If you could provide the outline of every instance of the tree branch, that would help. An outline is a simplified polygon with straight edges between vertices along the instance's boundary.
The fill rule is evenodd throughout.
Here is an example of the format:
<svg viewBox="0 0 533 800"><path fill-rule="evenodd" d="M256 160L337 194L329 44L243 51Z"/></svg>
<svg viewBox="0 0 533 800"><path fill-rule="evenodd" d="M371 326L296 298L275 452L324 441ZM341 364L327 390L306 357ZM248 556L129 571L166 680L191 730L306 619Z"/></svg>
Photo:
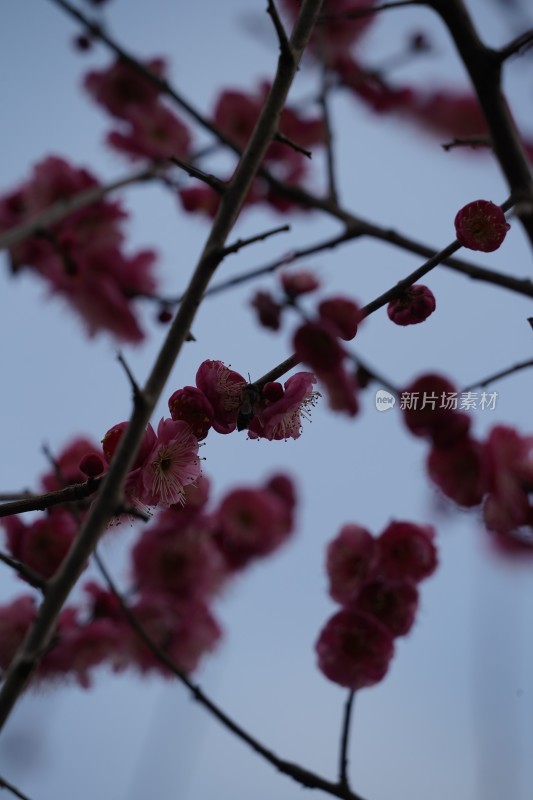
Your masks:
<svg viewBox="0 0 533 800"><path fill-rule="evenodd" d="M38 664L52 636L60 612L114 511L121 503L123 485L141 442L147 424L180 352L204 293L220 261L220 254L278 126L279 118L320 9L321 0L304 0L290 40L291 58L280 55L274 81L252 134L230 182L222 197L212 228L190 282L188 290L175 317L142 392L136 399L130 422L122 437L98 496L92 505L74 543L57 572L50 581L46 596L40 607L35 621L5 674L4 682L0 691L0 726L4 724ZM67 0L53 0L63 7L70 6Z"/></svg>

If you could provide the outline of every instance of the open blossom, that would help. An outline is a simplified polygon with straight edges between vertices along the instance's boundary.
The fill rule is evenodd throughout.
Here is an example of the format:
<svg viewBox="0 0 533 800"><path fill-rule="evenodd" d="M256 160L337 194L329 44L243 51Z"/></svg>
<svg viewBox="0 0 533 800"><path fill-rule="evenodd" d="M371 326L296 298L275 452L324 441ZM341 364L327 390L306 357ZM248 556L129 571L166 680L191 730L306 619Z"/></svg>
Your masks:
<svg viewBox="0 0 533 800"><path fill-rule="evenodd" d="M222 634L220 626L207 605L202 602L179 602L174 598L170 601L165 595L144 593L130 608L152 641L164 650L178 667L186 673L191 673L196 669L202 656L214 649ZM142 672L155 671L164 675L171 674L168 667L161 662L130 627L124 644L125 658Z"/></svg>
<svg viewBox="0 0 533 800"><path fill-rule="evenodd" d="M234 490L225 496L216 515L215 541L230 569L240 569L252 561L273 552L288 538L292 530L293 520L294 490L289 480L283 476L276 476L276 483L268 484L262 489L243 488Z"/></svg>
<svg viewBox="0 0 533 800"><path fill-rule="evenodd" d="M318 658L318 665L323 674L332 681L351 690L356 690L374 685L383 679L394 654L393 636L389 629L374 617L357 610L344 608L332 616L322 630L315 646Z"/></svg>
<svg viewBox="0 0 533 800"><path fill-rule="evenodd" d="M207 360L200 365L196 375L196 385L206 396L212 406L214 414L212 425L217 432L224 434L233 432L237 425L237 420L241 403L243 391L248 382L241 375L225 366L221 361Z"/></svg>
<svg viewBox="0 0 533 800"><path fill-rule="evenodd" d="M490 201L482 200L476 200L463 207L457 214L455 218L455 227L457 239L463 246L473 250L491 252L499 248L510 228L500 207Z"/></svg>
<svg viewBox="0 0 533 800"><path fill-rule="evenodd" d="M110 114L121 119L127 117L133 110L142 109L147 112L155 106L159 93L159 89L138 71L121 59L117 59L106 69L90 71L84 79L85 87L97 103L104 107ZM151 72L159 77L163 77L166 65L164 60L160 58L149 60L144 66Z"/></svg>
<svg viewBox="0 0 533 800"><path fill-rule="evenodd" d="M319 394L311 388L316 381L315 375L308 372L300 372L288 379L282 388L279 383L266 384L263 389L264 404L248 426L248 434L250 438L265 438L270 440L279 439L297 438L301 435L302 421L302 416L308 416L310 408L315 404Z"/></svg>
<svg viewBox="0 0 533 800"><path fill-rule="evenodd" d="M55 464L54 468L41 477L41 485L45 492L50 492L55 491L69 485L86 481L87 477L85 473L80 469L80 464L83 458L90 454L99 454L99 447L91 440L84 437L76 437L56 456L54 462Z"/></svg>
<svg viewBox="0 0 533 800"><path fill-rule="evenodd" d="M114 149L124 152L133 160L144 159L167 159L173 156L183 157L189 154L191 142L191 138L188 128L168 109L162 105L157 105L148 113L143 109L135 109L129 112L126 122L117 130L111 131L107 137L107 141Z"/></svg>
<svg viewBox="0 0 533 800"><path fill-rule="evenodd" d="M67 554L78 531L78 524L70 511L60 508L53 508L47 515L33 521L26 525L17 517L10 517L1 521L5 531L9 550L14 557L19 560L40 576L46 579L50 578L56 571Z"/></svg>
<svg viewBox="0 0 533 800"><path fill-rule="evenodd" d="M147 505L165 505L182 504L184 500L184 486L195 482L202 472L198 453L198 441L193 434L189 425L182 421L174 421L170 419L162 419L158 425L156 442L139 475L140 500Z"/></svg>
<svg viewBox="0 0 533 800"><path fill-rule="evenodd" d="M133 575L136 588L139 592L164 593L183 600L205 600L219 588L226 573L223 559L211 536L211 526L208 518L202 515L197 515L191 520L183 524L180 512L176 512L172 507L163 510L158 516L143 532L132 552Z"/></svg>
<svg viewBox="0 0 533 800"><path fill-rule="evenodd" d="M403 326L415 324L422 322L433 313L436 307L435 297L429 288L423 285L414 284L407 289L401 295L390 302L387 307L387 313L392 322L398 325Z"/></svg>

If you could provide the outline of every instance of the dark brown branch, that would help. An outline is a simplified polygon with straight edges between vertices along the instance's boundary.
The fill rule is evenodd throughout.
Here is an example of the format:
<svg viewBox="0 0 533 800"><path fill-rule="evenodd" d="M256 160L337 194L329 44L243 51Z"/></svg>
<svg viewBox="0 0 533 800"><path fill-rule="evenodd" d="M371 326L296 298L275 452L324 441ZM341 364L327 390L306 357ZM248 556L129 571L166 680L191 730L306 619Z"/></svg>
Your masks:
<svg viewBox="0 0 533 800"><path fill-rule="evenodd" d="M395 0L395 1L369 6L356 8L336 14L324 14L319 17L317 24L327 24L328 22L342 20L352 20L379 13L383 11L409 6L426 4L426 0Z"/></svg>
<svg viewBox="0 0 533 800"><path fill-rule="evenodd" d="M290 225L286 224L269 230L251 237L244 239L239 239L234 243L223 248L223 257L230 254L233 254L239 251L243 248L259 241L264 241L264 240L280 233L290 231Z"/></svg>
<svg viewBox="0 0 533 800"><path fill-rule="evenodd" d="M278 131L275 135L274 139L279 142L285 144L297 152L301 153L309 159L312 159L312 152L298 144L282 133Z"/></svg>
<svg viewBox="0 0 533 800"><path fill-rule="evenodd" d="M346 700L344 712L341 740L340 752L339 775L339 781L340 785L349 788L348 768L348 748L350 728L351 718L355 693L354 691L350 691Z"/></svg>
<svg viewBox="0 0 533 800"><path fill-rule="evenodd" d="M267 13L271 18L278 38L281 56L291 57L290 44L282 21L275 5L274 0L267 0Z"/></svg>
<svg viewBox="0 0 533 800"><path fill-rule="evenodd" d="M4 789L10 792L20 800L30 800L30 798L16 787L12 784L0 776L0 789Z"/></svg>
<svg viewBox="0 0 533 800"><path fill-rule="evenodd" d="M469 385L461 391L465 392L471 391L477 388L483 388L496 381L525 369L533 367L533 359L529 359L521 362L519 362L512 366L492 374L485 378Z"/></svg>
<svg viewBox="0 0 533 800"><path fill-rule="evenodd" d="M430 4L441 17L447 27L462 60L469 74L489 129L493 150L504 174L518 215L531 244L533 247L533 181L520 138L501 88L501 54L483 44L478 35L471 18L462 0L433 0Z"/></svg>
<svg viewBox="0 0 533 800"><path fill-rule="evenodd" d="M530 29L516 38L504 47L497 51L500 62L502 62L515 55L519 55L530 47L533 43L533 29Z"/></svg>
<svg viewBox="0 0 533 800"><path fill-rule="evenodd" d="M122 367L127 377L131 387L133 396L134 402L139 402L141 395L141 389L134 376L122 352L117 352L117 360Z"/></svg>
<svg viewBox="0 0 533 800"><path fill-rule="evenodd" d="M0 726L4 724L40 661L53 634L57 619L65 602L116 508L121 505L124 482L140 446L147 424L185 341L204 293L220 261L220 254L232 229L278 126L279 118L320 9L321 0L303 0L290 40L291 57L281 55L272 85L256 124L231 180L222 197L213 225L191 279L188 290L173 321L141 394L134 406L130 422L121 439L109 470L74 542L62 564L49 583L47 594L26 637L5 674L0 693ZM65 0L52 0L78 18L80 14Z"/></svg>
<svg viewBox="0 0 533 800"><path fill-rule="evenodd" d="M51 492L39 495L32 495L10 502L0 504L0 518L4 517L36 510L45 510L56 505L79 502L88 498L98 490L102 482L102 478L92 478L83 483L72 484L64 488Z"/></svg>
<svg viewBox="0 0 533 800"><path fill-rule="evenodd" d="M472 149L483 148L491 148L491 142L488 136L469 136L471 137L455 138L449 142L442 143L440 147L447 152L458 147L468 147Z"/></svg>
<svg viewBox="0 0 533 800"><path fill-rule="evenodd" d="M175 156L174 156L169 159L171 162L179 167L192 177L196 178L209 186L220 195L225 191L226 183L213 175L205 172L192 164L182 160Z"/></svg>
<svg viewBox="0 0 533 800"><path fill-rule="evenodd" d="M40 589L43 593L46 591L47 581L40 575L19 560L1 551L0 552L0 561L11 567L15 571L34 586Z"/></svg>

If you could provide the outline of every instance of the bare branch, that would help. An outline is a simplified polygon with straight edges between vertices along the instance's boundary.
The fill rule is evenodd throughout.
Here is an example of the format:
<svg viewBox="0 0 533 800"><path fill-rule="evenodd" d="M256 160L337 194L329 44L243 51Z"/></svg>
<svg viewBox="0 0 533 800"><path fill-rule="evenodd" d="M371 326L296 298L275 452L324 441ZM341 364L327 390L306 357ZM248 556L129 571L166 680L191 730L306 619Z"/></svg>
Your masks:
<svg viewBox="0 0 533 800"><path fill-rule="evenodd" d="M0 789L4 789L10 792L20 800L30 800L30 798L16 787L0 776Z"/></svg>
<svg viewBox="0 0 533 800"><path fill-rule="evenodd" d="M32 495L10 502L0 504L0 518L30 511L39 510L45 510L56 505L79 502L88 498L95 493L100 486L103 479L99 477L97 478L92 478L83 483L73 484L61 489L39 495Z"/></svg>
<svg viewBox="0 0 533 800"><path fill-rule="evenodd" d="M440 145L446 152L458 147L469 147L473 149L482 148L491 148L491 143L488 136L469 136L471 137L455 138L449 142L443 143Z"/></svg>
<svg viewBox="0 0 533 800"><path fill-rule="evenodd" d="M122 352L117 352L117 360L122 367L127 377L131 387L135 404L141 402L142 395L142 391L133 374Z"/></svg>
<svg viewBox="0 0 533 800"><path fill-rule="evenodd" d="M205 183L215 190L217 193L221 194L225 191L226 183L215 176L211 174L207 173L196 167L192 164L184 161L174 155L169 160L189 174L191 176Z"/></svg>
<svg viewBox="0 0 533 800"><path fill-rule="evenodd" d="M0 551L0 561L11 567L16 572L27 580L34 586L40 589L43 593L46 591L47 581L41 576L18 559L14 558L6 553Z"/></svg>
<svg viewBox="0 0 533 800"><path fill-rule="evenodd" d="M289 41L282 21L275 5L274 0L267 0L267 13L271 18L277 35L282 56L289 58L293 57Z"/></svg>
<svg viewBox="0 0 533 800"><path fill-rule="evenodd" d="M278 126L279 118L320 9L321 0L304 0L290 39L291 59L280 56L272 86L253 132L228 186L222 197L212 228L191 279L188 290L173 321L142 392L145 403L135 403L130 422L121 439L109 470L72 547L50 582L46 596L40 607L35 621L5 674L0 693L0 726L4 724L38 664L53 634L58 616L72 589L116 508L121 505L123 485L141 443L146 426L180 352L205 291L220 261L220 254L231 231ZM54 0L59 5L73 9L67 0ZM81 16L73 8L74 16Z"/></svg>
<svg viewBox="0 0 533 800"><path fill-rule="evenodd" d="M427 4L425 0L394 0L396 1L371 6L359 7L336 14L324 14L319 17L317 24L326 24L331 21L357 19L384 11L408 6L421 5Z"/></svg>
<svg viewBox="0 0 533 800"><path fill-rule="evenodd" d="M309 159L312 159L312 151L309 150L301 146L292 140L284 134L278 131L274 137L275 140L287 145L297 152L301 153Z"/></svg>
<svg viewBox="0 0 533 800"><path fill-rule="evenodd" d="M524 369L527 369L533 366L533 359L528 359L505 369L492 374L485 378L467 386L461 391L467 392L477 388L483 388L496 381L516 373Z"/></svg>
<svg viewBox="0 0 533 800"><path fill-rule="evenodd" d="M293 763L280 758L250 734L214 703L197 684L193 683L168 655L166 651L151 638L130 608L118 590L100 555L95 550L94 558L108 586L118 601L124 614L133 630L159 661L167 667L181 683L185 685L191 693L193 698L228 730L279 771L306 787L318 789L345 800L364 800L361 796L348 790L346 786L330 782L318 775Z"/></svg>
<svg viewBox="0 0 533 800"><path fill-rule="evenodd" d="M489 129L492 146L506 180L515 205L525 204L520 213L520 220L533 248L533 180L527 159L514 122L501 87L501 72L502 62L501 53L484 45L480 39L463 0L432 0L430 4L441 17L447 27L462 60L469 74Z"/></svg>
<svg viewBox="0 0 533 800"><path fill-rule="evenodd" d="M350 691L346 700L344 714L341 738L339 773L339 784L349 789L348 768L348 747L351 717L355 695L355 691Z"/></svg>
<svg viewBox="0 0 533 800"><path fill-rule="evenodd" d="M245 239L240 239L235 242L234 243L223 248L223 257L229 254L235 253L239 251L243 248L251 244L264 240L280 233L290 231L290 225L282 225Z"/></svg>
<svg viewBox="0 0 533 800"><path fill-rule="evenodd" d="M497 52L501 62L515 55L520 55L528 49L533 43L533 29L530 29L516 38L507 45L499 50Z"/></svg>

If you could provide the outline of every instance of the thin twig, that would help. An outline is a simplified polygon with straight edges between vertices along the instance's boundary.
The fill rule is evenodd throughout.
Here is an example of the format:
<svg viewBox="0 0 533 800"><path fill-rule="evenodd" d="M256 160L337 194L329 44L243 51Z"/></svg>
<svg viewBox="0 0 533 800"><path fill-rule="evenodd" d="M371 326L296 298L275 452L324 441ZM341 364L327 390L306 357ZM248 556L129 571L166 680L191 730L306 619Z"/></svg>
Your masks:
<svg viewBox="0 0 533 800"><path fill-rule="evenodd" d="M321 72L321 82L320 91L318 99L322 113L324 122L327 175L328 197L333 203L338 203L338 197L333 142L333 132L331 122L329 103L329 93L330 89L329 74L325 57L325 31L321 30L318 37Z"/></svg>
<svg viewBox="0 0 533 800"><path fill-rule="evenodd" d="M226 183L212 174L207 173L188 162L184 161L176 156L172 156L169 160L183 170L192 177L196 178L209 186L220 195L225 191Z"/></svg>
<svg viewBox="0 0 533 800"><path fill-rule="evenodd" d="M256 242L265 240L270 237L281 233L290 231L290 225L286 224L286 225L276 227L251 237L244 239L239 239L234 243L223 248L223 256L236 253L243 248Z"/></svg>
<svg viewBox="0 0 533 800"><path fill-rule="evenodd" d="M0 776L0 789L5 789L10 792L21 800L31 800L28 796L12 784Z"/></svg>
<svg viewBox="0 0 533 800"><path fill-rule="evenodd" d="M350 691L346 700L344 711L340 748L339 771L339 781L340 785L349 788L348 768L348 749L351 717L355 695L355 691Z"/></svg>
<svg viewBox="0 0 533 800"><path fill-rule="evenodd" d="M297 152L301 153L309 159L312 159L312 151L305 148L295 142L284 134L278 131L275 135L274 139L279 142L285 144Z"/></svg>
<svg viewBox="0 0 533 800"><path fill-rule="evenodd" d="M425 0L395 0L397 1L370 6L360 7L338 13L324 14L319 17L317 24L326 24L332 21L356 19L378 13L387 10L416 5L426 5Z"/></svg>
<svg viewBox="0 0 533 800"><path fill-rule="evenodd" d="M505 369L492 374L481 380L475 382L466 387L461 391L468 392L478 388L483 388L496 381L525 369L533 367L533 359L528 359Z"/></svg>
<svg viewBox="0 0 533 800"><path fill-rule="evenodd" d="M96 478L92 478L83 483L73 484L61 489L39 495L34 495L13 501L0 504L0 518L36 510L44 510L52 507L56 505L79 502L88 498L98 490L103 480L100 476Z"/></svg>
<svg viewBox="0 0 533 800"><path fill-rule="evenodd" d="M284 26L273 0L267 0L267 13L271 18L278 38L281 54L288 58L292 57L290 45Z"/></svg>
<svg viewBox="0 0 533 800"><path fill-rule="evenodd" d="M530 29L519 36L502 48L497 51L498 56L501 62L502 62L514 55L522 54L519 51L524 51L530 47L533 43L533 29Z"/></svg>
<svg viewBox="0 0 533 800"><path fill-rule="evenodd" d="M473 149L482 148L490 148L491 146L490 138L487 136L479 136L474 136L459 138L454 138L453 140L441 144L442 149L447 152L458 147L468 147Z"/></svg>
<svg viewBox="0 0 533 800"><path fill-rule="evenodd" d="M6 553L0 551L0 561L9 566L34 586L39 589L45 594L47 582L42 575L41 576L18 559L14 558Z"/></svg>
<svg viewBox="0 0 533 800"><path fill-rule="evenodd" d="M122 352L120 350L117 354L117 360L122 367L127 377L131 387L133 395L134 402L139 402L142 393L141 389L134 376Z"/></svg>

